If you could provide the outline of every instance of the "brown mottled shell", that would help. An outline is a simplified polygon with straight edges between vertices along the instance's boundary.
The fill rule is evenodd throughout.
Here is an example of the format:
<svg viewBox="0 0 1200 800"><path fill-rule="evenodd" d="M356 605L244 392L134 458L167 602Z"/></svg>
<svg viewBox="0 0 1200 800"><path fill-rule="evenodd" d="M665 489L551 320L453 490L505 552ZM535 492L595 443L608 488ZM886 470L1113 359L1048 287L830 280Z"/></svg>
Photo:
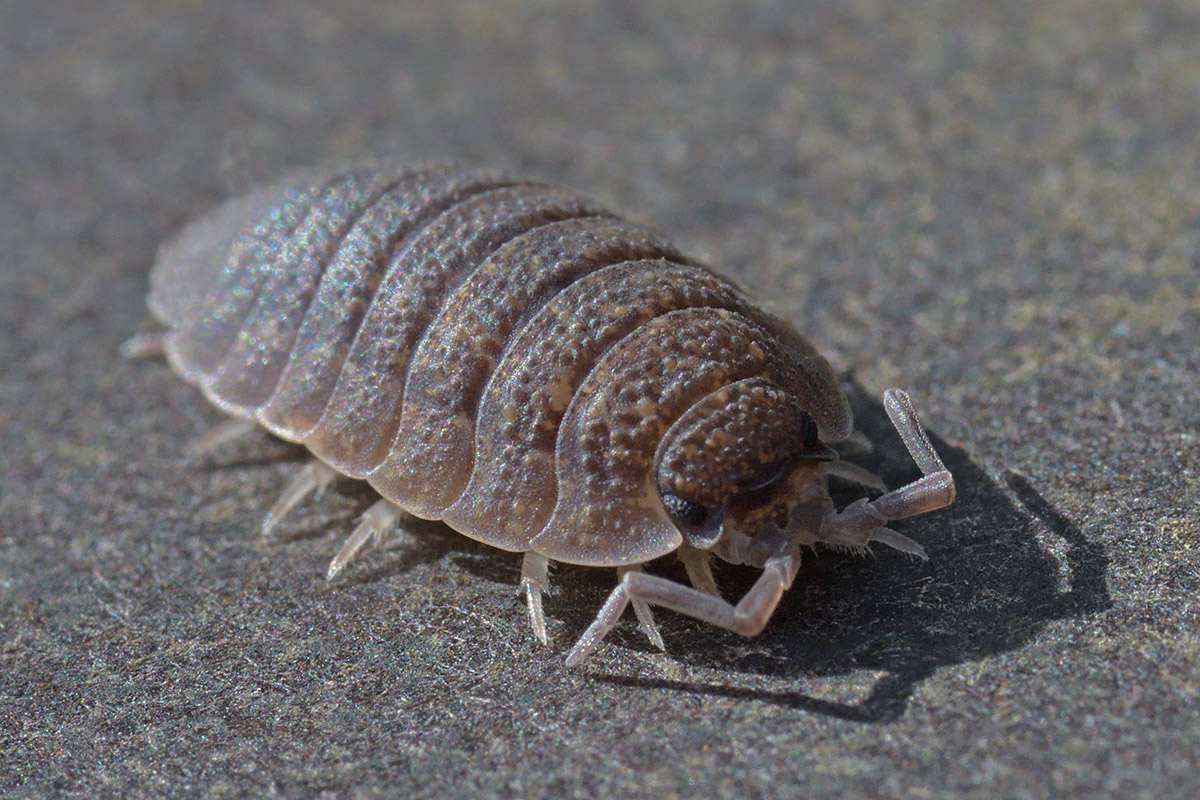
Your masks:
<svg viewBox="0 0 1200 800"><path fill-rule="evenodd" d="M683 256L662 238L556 186L445 164L421 167L365 167L306 172L221 206L164 246L152 277L150 308L170 329L165 347L173 367L221 408L299 444L346 476L365 479L387 499L417 516L443 520L467 536L508 551L535 551L557 561L600 566L640 563L671 551L683 541L658 496L664 490L704 503L752 481L754 469L799 447L800 414L811 415L825 441L838 441L850 433L849 407L827 362L791 327L757 307L733 284Z"/></svg>

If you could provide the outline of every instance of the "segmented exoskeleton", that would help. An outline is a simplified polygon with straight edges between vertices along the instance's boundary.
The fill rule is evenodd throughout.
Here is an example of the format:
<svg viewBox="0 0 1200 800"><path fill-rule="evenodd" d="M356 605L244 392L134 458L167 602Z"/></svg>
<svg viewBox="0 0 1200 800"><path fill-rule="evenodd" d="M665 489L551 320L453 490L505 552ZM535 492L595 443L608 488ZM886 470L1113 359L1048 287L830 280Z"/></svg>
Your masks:
<svg viewBox="0 0 1200 800"><path fill-rule="evenodd" d="M830 366L790 325L756 306L734 285L683 255L661 237L559 187L450 164L416 167L375 165L304 172L223 205L164 245L153 273L148 305L168 330L157 338L143 337L131 351L159 342L175 370L225 412L306 447L316 458L286 491L263 525L268 531L298 500L339 474L368 481L381 495L329 568L332 577L362 548L395 526L402 512L443 521L473 539L525 555L522 581L535 634L546 642L542 602L550 561L619 568L620 583L567 659L576 664L608 632L630 602L655 644L662 644L648 606L661 605L749 636L761 630L798 570L801 548L816 543L860 549L875 541L923 558L920 545L885 527L886 522L944 507L954 499L954 485L901 391L884 395L887 411L925 478L876 499L834 510L825 483L830 472L871 484L876 479L841 461L830 447L853 432L847 401ZM764 568L760 580L736 606L720 598L709 567L709 556ZM640 565L673 551L684 561L692 588L641 571Z"/></svg>

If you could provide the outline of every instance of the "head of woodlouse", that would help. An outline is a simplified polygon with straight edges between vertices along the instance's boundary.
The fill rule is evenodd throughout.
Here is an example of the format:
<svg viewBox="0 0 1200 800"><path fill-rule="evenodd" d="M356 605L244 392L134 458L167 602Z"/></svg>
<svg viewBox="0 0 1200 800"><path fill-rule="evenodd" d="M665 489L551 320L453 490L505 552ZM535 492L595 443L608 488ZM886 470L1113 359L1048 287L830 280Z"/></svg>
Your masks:
<svg viewBox="0 0 1200 800"><path fill-rule="evenodd" d="M669 428L657 451L654 476L661 501L688 545L711 552L726 561L762 567L767 559L785 550L791 541L810 544L832 504L827 494L823 463L837 458L837 454L821 442L817 425L796 396L757 378L726 386L699 401Z"/></svg>

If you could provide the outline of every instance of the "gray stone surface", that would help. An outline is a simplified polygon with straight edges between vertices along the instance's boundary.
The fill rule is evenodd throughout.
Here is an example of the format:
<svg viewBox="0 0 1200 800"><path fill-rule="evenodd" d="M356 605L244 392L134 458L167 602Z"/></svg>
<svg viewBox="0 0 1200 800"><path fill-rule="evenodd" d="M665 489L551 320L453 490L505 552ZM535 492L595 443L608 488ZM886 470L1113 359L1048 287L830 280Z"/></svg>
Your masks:
<svg viewBox="0 0 1200 800"><path fill-rule="evenodd" d="M0 791L8 796L555 797L1192 797L1200 787L1200 493L1197 394L1200 352L1200 9L1192 2L997 1L617 2L587 10L556 3L177 2L56 0L0 3ZM901 527L930 550L929 563L823 553L807 562L772 626L749 641L662 612L669 656L652 651L628 621L593 660L573 672L560 662L612 583L607 571L561 568L549 607L553 648L535 644L514 591L519 561L431 524L416 547L375 553L327 587L322 568L371 494L347 482L287 520L284 542L258 543L260 516L300 463L297 452L262 435L190 463L181 447L221 417L159 362L119 360L118 343L151 325L142 303L155 246L185 221L250 182L296 165L376 154L459 157L563 181L655 225L772 300L847 371L862 425L881 441L876 462L892 485L914 474L874 398L891 384L909 388L961 485L958 505ZM732 568L717 575L734 592L752 577Z"/></svg>

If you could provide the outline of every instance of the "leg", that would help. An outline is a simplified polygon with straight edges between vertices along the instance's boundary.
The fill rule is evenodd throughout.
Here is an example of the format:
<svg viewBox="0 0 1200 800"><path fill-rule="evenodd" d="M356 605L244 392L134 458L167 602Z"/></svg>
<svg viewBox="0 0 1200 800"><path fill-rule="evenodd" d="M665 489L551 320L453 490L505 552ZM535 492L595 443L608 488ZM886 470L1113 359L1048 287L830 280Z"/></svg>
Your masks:
<svg viewBox="0 0 1200 800"><path fill-rule="evenodd" d="M185 454L190 458L194 459L206 455L229 442L247 435L256 430L258 426L253 421L240 418L231 418L221 422L205 433L187 443L184 447Z"/></svg>
<svg viewBox="0 0 1200 800"><path fill-rule="evenodd" d="M693 547L685 542L676 552L686 571L690 582L694 588L716 597L721 597L720 592L715 582L711 567L711 552Z"/></svg>
<svg viewBox="0 0 1200 800"><path fill-rule="evenodd" d="M665 651L665 646L649 606L644 600L631 596L630 600L641 628L646 634L654 646ZM618 581L622 582L626 574L637 573L643 573L641 564L617 568Z"/></svg>
<svg viewBox="0 0 1200 800"><path fill-rule="evenodd" d="M937 454L921 425L908 395L900 390L888 390L884 396L885 409L914 461L924 474L922 478L871 501L858 500L841 511L828 514L817 537L820 542L862 550L872 541L876 541L921 558L926 558L923 547L902 535L883 526L888 522L929 512L952 504L956 495L953 478Z"/></svg>
<svg viewBox="0 0 1200 800"><path fill-rule="evenodd" d="M884 405L889 417L913 459L925 476L947 471L945 467L925 432L917 416L909 395L902 390L891 389L884 392Z"/></svg>
<svg viewBox="0 0 1200 800"><path fill-rule="evenodd" d="M367 509L356 528L344 543L330 564L326 575L327 581L335 578L365 547L378 545L382 543L389 532L395 529L398 522L405 512L396 505L385 499L380 499Z"/></svg>
<svg viewBox="0 0 1200 800"><path fill-rule="evenodd" d="M664 607L746 636L757 635L765 626L778 604L785 590L789 588L799 568L799 554L775 556L766 562L763 573L755 584L736 606L702 591L639 571L627 572L613 591L592 624L581 637L568 655L567 665L578 665L615 625L627 605L634 600Z"/></svg>
<svg viewBox="0 0 1200 800"><path fill-rule="evenodd" d="M530 623L535 635L543 645L548 645L548 639L543 608L543 594L549 590L549 559L534 552L530 551L525 553L522 565L520 589L525 593Z"/></svg>
<svg viewBox="0 0 1200 800"><path fill-rule="evenodd" d="M298 475L288 485L264 519L262 525L262 533L265 538L285 515L309 494L323 491L339 474L323 462L314 459L308 463Z"/></svg>
<svg viewBox="0 0 1200 800"><path fill-rule="evenodd" d="M170 331L158 331L139 334L128 339L120 345L119 352L125 359L139 359L157 356L164 354L165 340Z"/></svg>
<svg viewBox="0 0 1200 800"><path fill-rule="evenodd" d="M828 462L825 466L826 474L860 486L881 491L886 491L886 487L881 478L874 473L843 460Z"/></svg>

